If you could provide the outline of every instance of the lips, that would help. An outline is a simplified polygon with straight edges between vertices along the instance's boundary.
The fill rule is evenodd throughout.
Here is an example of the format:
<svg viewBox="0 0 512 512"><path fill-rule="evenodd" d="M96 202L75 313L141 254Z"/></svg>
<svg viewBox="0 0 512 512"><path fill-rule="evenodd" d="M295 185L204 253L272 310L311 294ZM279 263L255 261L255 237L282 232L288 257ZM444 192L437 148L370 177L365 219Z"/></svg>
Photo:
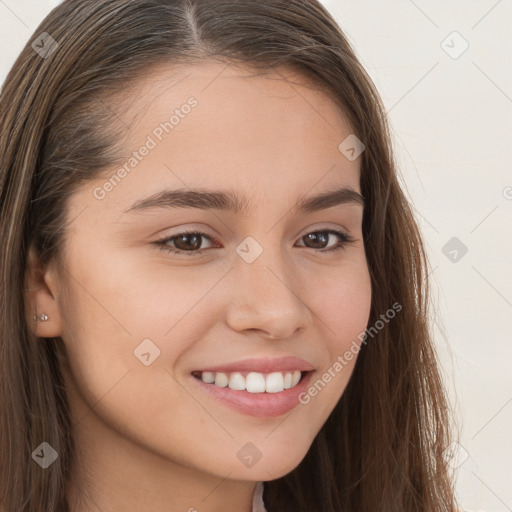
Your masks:
<svg viewBox="0 0 512 512"><path fill-rule="evenodd" d="M283 356L281 357L272 357L245 359L229 363L209 366L195 370L195 372L209 372L216 373L221 372L225 373L240 372L254 372L266 374L275 372L296 371L306 372L316 369L312 364L305 360L294 356Z"/></svg>
<svg viewBox="0 0 512 512"><path fill-rule="evenodd" d="M261 417L274 417L287 413L300 404L299 397L306 389L316 368L310 363L294 356L272 357L247 359L220 365L214 365L199 369L191 372L192 386L239 412L252 416ZM286 375L292 376L291 381Z"/></svg>

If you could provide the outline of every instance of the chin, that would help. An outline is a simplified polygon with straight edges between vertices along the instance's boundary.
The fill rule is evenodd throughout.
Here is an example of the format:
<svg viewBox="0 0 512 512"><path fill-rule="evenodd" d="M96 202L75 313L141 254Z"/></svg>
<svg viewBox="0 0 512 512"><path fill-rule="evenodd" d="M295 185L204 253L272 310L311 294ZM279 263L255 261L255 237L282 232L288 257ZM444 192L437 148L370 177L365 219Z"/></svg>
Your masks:
<svg viewBox="0 0 512 512"><path fill-rule="evenodd" d="M297 453L291 453L288 451L280 456L274 452L271 456L266 457L263 452L261 459L255 463L252 467L238 467L229 477L241 480L260 481L265 481L274 480L282 477L293 471L301 462L305 456L310 446Z"/></svg>

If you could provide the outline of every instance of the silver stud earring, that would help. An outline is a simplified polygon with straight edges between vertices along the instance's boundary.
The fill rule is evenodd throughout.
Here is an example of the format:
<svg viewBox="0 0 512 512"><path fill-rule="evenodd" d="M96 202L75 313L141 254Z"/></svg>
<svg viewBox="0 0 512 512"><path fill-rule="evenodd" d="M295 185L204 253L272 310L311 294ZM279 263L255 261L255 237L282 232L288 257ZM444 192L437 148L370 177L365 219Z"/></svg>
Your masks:
<svg viewBox="0 0 512 512"><path fill-rule="evenodd" d="M44 322L48 320L49 319L49 315L44 314L46 313L41 313L41 315L39 317L35 316L33 318L34 321L40 320L40 321Z"/></svg>

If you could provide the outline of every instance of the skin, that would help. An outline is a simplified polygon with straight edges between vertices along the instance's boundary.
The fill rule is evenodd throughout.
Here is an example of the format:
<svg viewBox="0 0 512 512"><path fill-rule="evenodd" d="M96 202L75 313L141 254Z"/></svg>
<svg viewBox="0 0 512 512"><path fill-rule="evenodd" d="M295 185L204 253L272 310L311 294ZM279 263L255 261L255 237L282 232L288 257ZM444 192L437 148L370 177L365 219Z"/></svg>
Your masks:
<svg viewBox="0 0 512 512"><path fill-rule="evenodd" d="M69 200L68 216L72 219L64 264L41 267L32 247L30 253L30 310L50 315L48 322L31 322L35 335L63 338L69 363L62 365L72 415L73 435L79 451L67 491L73 512L128 510L224 512L250 511L256 482L276 479L290 472L300 463L345 389L356 357L306 405L298 404L289 414L260 419L237 411L192 386L192 370L251 357L297 355L316 366L313 383L343 354L366 327L370 311L371 289L361 230L363 207L353 202L312 213L293 216L290 211L300 194L308 196L342 185L359 191L360 158L350 162L337 147L352 131L330 98L286 70L254 78L233 65L211 63L194 66L159 69L148 75L126 110L119 109L119 117L127 127L126 155L139 148L155 128L193 95L199 103L102 201L93 196L94 189L105 184L104 178L86 183ZM163 189L185 187L232 189L247 196L252 209L247 216L223 211L178 208L157 209L136 215L122 212L135 202ZM190 228L201 230L221 243L202 238L203 255L191 257L165 252L152 243ZM323 253L304 236L327 229L343 230L355 240L340 250ZM263 253L250 265L237 254L236 247L249 235L263 247ZM160 356L146 367L134 355L135 348L147 337L160 349ZM249 441L263 454L253 467L245 467L236 454ZM330 248L340 241L332 234L322 246ZM78 486L86 491L89 501L81 501Z"/></svg>

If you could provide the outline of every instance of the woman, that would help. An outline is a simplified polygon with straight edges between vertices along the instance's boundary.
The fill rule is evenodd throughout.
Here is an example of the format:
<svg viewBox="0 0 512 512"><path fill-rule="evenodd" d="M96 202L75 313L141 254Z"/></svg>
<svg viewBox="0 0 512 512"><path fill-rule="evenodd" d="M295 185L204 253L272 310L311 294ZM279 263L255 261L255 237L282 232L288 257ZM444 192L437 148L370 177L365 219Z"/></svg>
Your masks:
<svg viewBox="0 0 512 512"><path fill-rule="evenodd" d="M456 508L443 453L449 443L447 409L428 325L426 260L418 228L397 179L383 106L375 89L339 27L318 1L150 0L64 1L42 22L9 73L1 95L1 133L2 327L0 499L8 511L164 510L215 511L452 511Z"/></svg>

